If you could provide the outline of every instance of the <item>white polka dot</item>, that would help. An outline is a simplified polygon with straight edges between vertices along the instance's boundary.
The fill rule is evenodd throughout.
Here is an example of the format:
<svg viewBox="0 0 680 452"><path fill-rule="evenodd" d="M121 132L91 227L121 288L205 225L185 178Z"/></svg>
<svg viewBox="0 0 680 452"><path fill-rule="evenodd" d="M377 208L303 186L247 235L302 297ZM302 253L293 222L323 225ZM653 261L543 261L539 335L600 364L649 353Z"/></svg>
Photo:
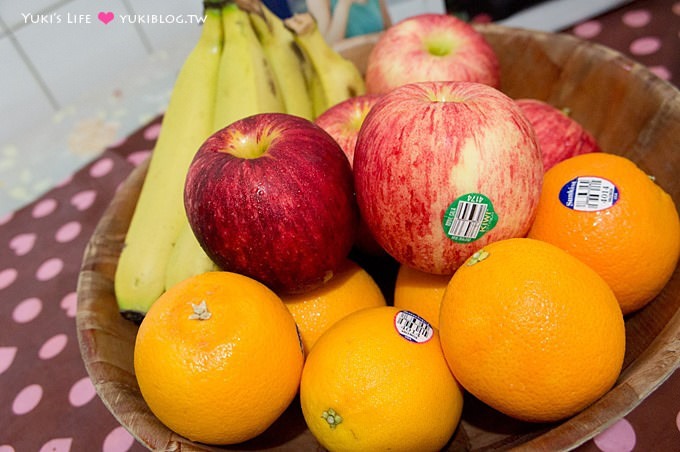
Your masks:
<svg viewBox="0 0 680 452"><path fill-rule="evenodd" d="M0 374L4 373L12 364L16 355L17 347L0 347Z"/></svg>
<svg viewBox="0 0 680 452"><path fill-rule="evenodd" d="M41 447L40 452L70 452L72 443L72 438L56 438L47 442Z"/></svg>
<svg viewBox="0 0 680 452"><path fill-rule="evenodd" d="M630 27L637 28L643 27L647 25L651 20L651 14L648 10L640 9L638 10L633 10L626 13L622 16L622 20L624 24Z"/></svg>
<svg viewBox="0 0 680 452"><path fill-rule="evenodd" d="M0 271L0 290L10 286L16 279L18 274L17 270L13 268L10 268Z"/></svg>
<svg viewBox="0 0 680 452"><path fill-rule="evenodd" d="M63 351L67 344L68 340L68 336L63 333L55 335L46 341L41 347L38 353L39 358L45 360L50 359L56 356Z"/></svg>
<svg viewBox="0 0 680 452"><path fill-rule="evenodd" d="M629 48L630 52L634 55L649 55L654 53L658 51L661 46L661 41L656 37L642 37L635 40L630 44Z"/></svg>
<svg viewBox="0 0 680 452"><path fill-rule="evenodd" d="M69 392L69 403L75 407L79 407L86 404L95 397L96 393L95 389L89 377L83 377L72 386Z"/></svg>
<svg viewBox="0 0 680 452"><path fill-rule="evenodd" d="M102 448L102 452L126 452L132 447L135 441L134 437L123 427L120 426L113 429L105 438Z"/></svg>
<svg viewBox="0 0 680 452"><path fill-rule="evenodd" d="M9 243L9 248L12 249L17 256L21 256L25 255L31 251L35 243L37 237L35 233L24 233L16 236L11 239Z"/></svg>
<svg viewBox="0 0 680 452"><path fill-rule="evenodd" d="M72 221L65 224L58 229L55 235L56 242L65 243L70 241L77 237L80 234L82 227L79 221Z"/></svg>
<svg viewBox="0 0 680 452"><path fill-rule="evenodd" d="M161 124L153 124L145 129L143 133L145 139L150 140L156 140L159 135L161 127Z"/></svg>
<svg viewBox="0 0 680 452"><path fill-rule="evenodd" d="M600 22L595 20L591 20L582 23L574 27L573 31L576 36L586 39L592 38L598 35L602 31L602 26Z"/></svg>
<svg viewBox="0 0 680 452"><path fill-rule="evenodd" d="M60 307L65 310L68 317L75 317L77 308L77 292L71 292L64 297L60 303Z"/></svg>
<svg viewBox="0 0 680 452"><path fill-rule="evenodd" d="M32 384L27 386L20 391L15 398L12 405L12 410L15 414L22 415L32 411L39 403L43 394L43 390L41 386L36 384Z"/></svg>
<svg viewBox="0 0 680 452"><path fill-rule="evenodd" d="M17 305L13 311L13 320L17 323L26 323L31 321L35 319L40 313L42 311L43 305L42 301L39 298L33 297L26 299L22 301Z"/></svg>
<svg viewBox="0 0 680 452"><path fill-rule="evenodd" d="M35 218L41 218L46 216L52 213L56 209L58 202L52 198L48 198L41 201L35 205L32 211L32 216Z"/></svg>
<svg viewBox="0 0 680 452"><path fill-rule="evenodd" d="M62 271L64 264L62 259L54 257L47 260L41 264L36 273L36 278L41 281L46 281L51 279L58 275Z"/></svg>
<svg viewBox="0 0 680 452"><path fill-rule="evenodd" d="M14 212L9 212L1 216L0 217L0 225L4 225L10 222L11 220L14 216Z"/></svg>
<svg viewBox="0 0 680 452"><path fill-rule="evenodd" d="M142 163L150 156L151 152L150 150L142 150L144 151L139 151L132 153L128 155L127 160L131 163L136 166L140 165Z"/></svg>
<svg viewBox="0 0 680 452"><path fill-rule="evenodd" d="M598 435L593 439L596 446L603 452L629 452L634 449L636 442L636 434L631 424L625 419L621 419L606 430Z"/></svg>
<svg viewBox="0 0 680 452"><path fill-rule="evenodd" d="M76 194L71 198L70 203L78 209L78 210L83 211L89 208L94 202L96 198L97 193L93 190L86 190L80 192Z"/></svg>
<svg viewBox="0 0 680 452"><path fill-rule="evenodd" d="M102 158L94 163L90 169L89 172L91 176L97 178L102 177L108 174L113 169L114 163L111 158Z"/></svg>

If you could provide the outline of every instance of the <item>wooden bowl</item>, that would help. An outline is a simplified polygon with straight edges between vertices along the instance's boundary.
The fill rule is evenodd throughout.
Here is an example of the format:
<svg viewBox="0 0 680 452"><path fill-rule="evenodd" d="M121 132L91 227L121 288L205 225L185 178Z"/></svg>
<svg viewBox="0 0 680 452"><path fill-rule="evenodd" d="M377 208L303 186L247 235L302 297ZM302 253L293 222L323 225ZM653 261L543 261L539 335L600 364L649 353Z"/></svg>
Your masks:
<svg viewBox="0 0 680 452"><path fill-rule="evenodd" d="M565 35L510 29L495 24L478 27L496 51L501 61L502 90L513 98L530 97L541 99L560 107L569 106L575 119L595 135L603 150L630 157L680 203L680 92L642 67L613 50ZM97 227L86 250L78 285L77 329L82 357L99 396L117 419L140 442L151 449L170 450L320 450L319 446L306 428L296 401L269 430L254 440L232 447L217 448L193 443L169 430L153 416L139 392L133 369L133 348L137 327L119 316L113 289L116 264L147 167L139 166L118 192ZM537 450L558 450L574 448L601 432L633 409L677 368L680 362L680 270L676 270L672 278L661 294L650 305L626 318L627 347L623 370L614 388L583 412L563 422L551 424L528 424L505 417L471 398L466 399L462 422L448 446L448 450L506 449L517 446ZM363 70L370 50L377 39L376 34L347 40L337 48ZM381 262L367 267L382 283L389 296L394 279L394 268L381 268Z"/></svg>

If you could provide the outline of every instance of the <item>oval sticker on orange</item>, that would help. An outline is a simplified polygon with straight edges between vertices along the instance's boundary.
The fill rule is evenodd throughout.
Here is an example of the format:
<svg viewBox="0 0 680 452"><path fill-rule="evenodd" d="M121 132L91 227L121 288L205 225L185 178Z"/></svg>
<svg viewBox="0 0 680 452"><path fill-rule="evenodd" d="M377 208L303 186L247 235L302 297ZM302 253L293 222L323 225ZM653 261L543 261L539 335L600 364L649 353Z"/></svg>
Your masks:
<svg viewBox="0 0 680 452"><path fill-rule="evenodd" d="M589 212L603 210L613 206L619 200L619 191L615 184L608 180L597 176L581 176L573 179L565 184L561 189L559 195L560 202L566 207L573 210Z"/></svg>
<svg viewBox="0 0 680 452"><path fill-rule="evenodd" d="M433 336L433 327L424 319L411 311L401 310L395 314L394 321L395 328L402 337L409 341L417 343L424 343L430 340Z"/></svg>

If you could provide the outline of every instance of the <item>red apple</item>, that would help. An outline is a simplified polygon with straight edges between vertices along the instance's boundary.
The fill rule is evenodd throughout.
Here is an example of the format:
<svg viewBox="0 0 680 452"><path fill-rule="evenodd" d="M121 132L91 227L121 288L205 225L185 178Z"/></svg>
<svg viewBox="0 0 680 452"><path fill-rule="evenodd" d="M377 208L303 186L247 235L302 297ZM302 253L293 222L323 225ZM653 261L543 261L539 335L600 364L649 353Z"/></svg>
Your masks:
<svg viewBox="0 0 680 452"><path fill-rule="evenodd" d="M379 244L400 263L434 274L452 274L464 260L488 243L505 238L525 236L533 220L542 184L543 169L540 152L530 124L514 101L498 90L487 85L468 82L421 82L402 86L386 94L369 112L359 133L354 158L355 187L361 215Z"/></svg>
<svg viewBox="0 0 680 452"><path fill-rule="evenodd" d="M337 271L349 253L354 242L358 221L358 211L354 194L352 171L349 162L340 147L327 132L308 120L288 114L264 113L238 120L210 136L196 153L187 173L184 197L187 216L193 231L206 253L220 268L253 277L280 294L306 291L319 286Z"/></svg>
<svg viewBox="0 0 680 452"><path fill-rule="evenodd" d="M451 15L445 14L422 14L405 19L389 28L381 35L368 56L365 79L367 93L384 93L404 84L423 81L468 81L482 83L498 88L500 84L500 69L497 56L483 36L468 23Z"/></svg>
<svg viewBox="0 0 680 452"><path fill-rule="evenodd" d="M559 109L541 100L524 98L515 100L534 128L536 138L542 153L544 167L546 171L557 163L567 158L590 152L597 152L601 151L595 139L583 126L568 115L568 111Z"/></svg>
<svg viewBox="0 0 680 452"><path fill-rule="evenodd" d="M331 107L315 119L315 123L321 127L332 136L341 147L352 165L353 163L355 147L360 128L367 114L375 103L380 99L381 95L361 95L350 98ZM384 252L372 236L365 223L360 220L356 242L357 248L368 254L380 254Z"/></svg>

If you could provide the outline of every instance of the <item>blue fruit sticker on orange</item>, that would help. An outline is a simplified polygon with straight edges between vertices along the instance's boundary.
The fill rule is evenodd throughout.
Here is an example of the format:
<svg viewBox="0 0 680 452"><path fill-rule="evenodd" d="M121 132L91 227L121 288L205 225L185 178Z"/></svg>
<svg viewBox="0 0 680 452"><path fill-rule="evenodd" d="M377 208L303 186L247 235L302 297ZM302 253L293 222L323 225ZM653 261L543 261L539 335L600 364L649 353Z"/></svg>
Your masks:
<svg viewBox="0 0 680 452"><path fill-rule="evenodd" d="M578 211L591 212L603 210L611 207L619 200L619 191L615 184L607 179L595 176L581 176L575 178L564 184L560 191L559 196L560 202L566 207Z"/></svg>

